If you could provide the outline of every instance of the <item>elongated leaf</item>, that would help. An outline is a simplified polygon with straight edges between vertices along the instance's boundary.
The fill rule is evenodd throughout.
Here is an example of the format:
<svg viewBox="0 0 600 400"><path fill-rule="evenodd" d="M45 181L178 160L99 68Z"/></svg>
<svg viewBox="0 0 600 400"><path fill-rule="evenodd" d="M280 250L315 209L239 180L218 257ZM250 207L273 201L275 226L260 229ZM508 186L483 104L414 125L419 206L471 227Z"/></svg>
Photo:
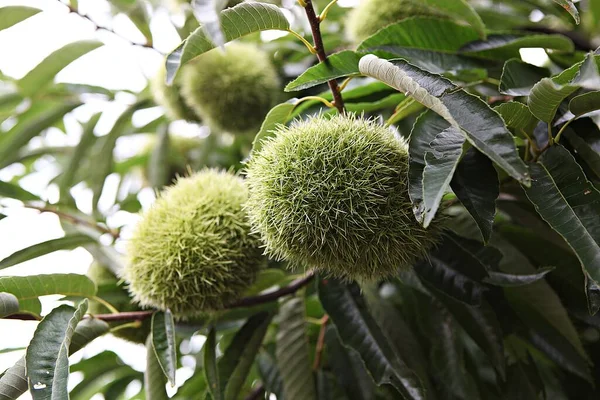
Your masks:
<svg viewBox="0 0 600 400"><path fill-rule="evenodd" d="M519 49L524 48L541 48L564 51L565 52L574 52L574 47L573 42L565 36L556 34L548 35L538 35L534 34L530 35L522 34L496 34L488 36L487 40L481 40L472 42L464 46L460 49L460 53L501 60L505 60L513 58L520 58Z"/></svg>
<svg viewBox="0 0 600 400"><path fill-rule="evenodd" d="M0 169L13 163L18 154L19 150L29 142L33 138L46 129L58 122L66 114L81 105L79 102L73 103L69 102L54 106L40 114L35 118L19 123L13 127L10 131L6 133L5 141L0 149Z"/></svg>
<svg viewBox="0 0 600 400"><path fill-rule="evenodd" d="M425 399L425 393L418 379L396 355L390 346L387 340L368 311L365 303L360 293L360 288L355 284L346 286L335 280L329 279L325 282L319 279L319 297L324 308L337 328L341 341L347 346L352 348L359 353L367 369L377 384L390 384L407 399Z"/></svg>
<svg viewBox="0 0 600 400"><path fill-rule="evenodd" d="M177 357L175 337L175 326L173 316L168 309L164 312L157 312L153 314L151 324L152 345L158 362L165 375L173 387L175 384L175 378L177 366Z"/></svg>
<svg viewBox="0 0 600 400"><path fill-rule="evenodd" d="M349 400L373 400L375 397L375 386L373 380L369 375L359 355L353 349L343 346L340 340L337 332L334 326L328 326L326 332L325 339L328 352L332 355L329 361L340 386L345 393Z"/></svg>
<svg viewBox="0 0 600 400"><path fill-rule="evenodd" d="M596 124L591 120L586 118L576 121L569 127L565 131L564 135L570 144L577 152L577 153L597 176L600 177L600 130Z"/></svg>
<svg viewBox="0 0 600 400"><path fill-rule="evenodd" d="M217 364L216 355L216 334L215 330L212 326L208 331L207 339L204 345L204 373L208 384L209 392L214 400L221 400L223 391Z"/></svg>
<svg viewBox="0 0 600 400"><path fill-rule="evenodd" d="M456 52L465 44L478 39L478 35L476 31L469 27L456 23L449 19L444 19L428 17L413 17L388 26L378 31L377 33L360 43L357 50L362 52L375 47L390 45L406 48L411 48L449 52Z"/></svg>
<svg viewBox="0 0 600 400"><path fill-rule="evenodd" d="M23 201L32 201L41 200L39 197L17 185L7 182L0 181L0 197L6 197Z"/></svg>
<svg viewBox="0 0 600 400"><path fill-rule="evenodd" d="M537 163L532 166L532 175L535 180L535 185L526 190L526 194L544 220L563 237L576 254L584 269L596 283L600 282L600 193L586 178L581 168L570 153L560 145L554 145L541 155Z"/></svg>
<svg viewBox="0 0 600 400"><path fill-rule="evenodd" d="M286 123L290 119L297 104L297 99L291 99L286 102L279 104L271 109L265 118L260 129L253 142L252 151L259 151L262 146L263 142L274 134L274 130L281 124L282 125Z"/></svg>
<svg viewBox="0 0 600 400"><path fill-rule="evenodd" d="M362 55L353 51L345 50L344 51L330 55L326 63L320 63L309 68L293 81L285 87L285 91L297 91L306 89L340 77L355 75L359 75L358 63Z"/></svg>
<svg viewBox="0 0 600 400"><path fill-rule="evenodd" d="M438 134L434 140L430 143L430 151L425 152L425 167L423 173L423 197L424 213L422 221L424 227L428 227L435 215L442 199L443 195L448 191L448 187L453 176L461 155L465 138L460 131L454 127L450 126Z"/></svg>
<svg viewBox="0 0 600 400"><path fill-rule="evenodd" d="M289 23L282 11L277 6L257 2L247 3L244 2L232 8L226 9L220 13L222 31L224 32L225 43L252 33L267 30L281 30L286 31L290 28ZM167 82L171 83L180 68L194 58L215 47L212 42L208 39L202 27L195 31L172 52L167 57L166 63L167 75Z"/></svg>
<svg viewBox="0 0 600 400"><path fill-rule="evenodd" d="M491 284L496 286L507 287L511 287L528 285L543 279L546 275L554 270L554 267L548 267L544 268L540 268L536 273L523 275L510 274L499 272L492 271L489 273L489 277L484 279L484 281Z"/></svg>
<svg viewBox="0 0 600 400"><path fill-rule="evenodd" d="M96 136L94 134L94 130L102 114L98 113L93 116L90 119L83 128L82 135L70 159L69 163L65 168L59 180L59 188L62 198L66 197L68 190L74 182L73 181L87 152L96 140Z"/></svg>
<svg viewBox="0 0 600 400"><path fill-rule="evenodd" d="M580 18L579 13L576 7L573 2L574 1L568 0L554 0L554 2L558 4L566 10L573 18L577 24L581 23L580 22Z"/></svg>
<svg viewBox="0 0 600 400"><path fill-rule="evenodd" d="M469 3L465 0L423 0L420 2L438 12L442 12L446 16L450 17L454 20L465 21L478 32L479 35L482 39L486 37L485 27L483 22L477 13Z"/></svg>
<svg viewBox="0 0 600 400"><path fill-rule="evenodd" d="M2 376L0 376L0 400L15 400L28 390L28 383L26 375L25 357L21 357L13 366L6 370Z"/></svg>
<svg viewBox="0 0 600 400"><path fill-rule="evenodd" d="M283 390L283 382L278 368L276 362L272 356L264 351L257 356L257 368L258 370L266 390L276 395L278 399L284 399Z"/></svg>
<svg viewBox="0 0 600 400"><path fill-rule="evenodd" d="M268 328L272 315L265 313L260 313L250 318L237 333L221 359L219 360L218 367L220 378L224 392L224 399L229 400L236 400L241 392Z"/></svg>
<svg viewBox="0 0 600 400"><path fill-rule="evenodd" d="M30 96L41 90L46 86L51 84L56 74L74 61L93 50L103 45L103 43L95 40L86 40L68 44L52 53L41 62L31 71L18 81L18 86L21 92L26 96Z"/></svg>
<svg viewBox="0 0 600 400"><path fill-rule="evenodd" d="M42 11L36 8L24 6L6 6L1 8L0 9L0 31L11 27Z"/></svg>
<svg viewBox="0 0 600 400"><path fill-rule="evenodd" d="M63 400L69 398L68 391L69 365L68 352L72 337L79 321L83 318L88 306L87 300L83 300L76 309L70 306L62 305L54 309L40 322L28 347L25 358L26 362L27 376L31 394L34 400L41 399L50 399Z"/></svg>
<svg viewBox="0 0 600 400"><path fill-rule="evenodd" d="M286 399L311 400L317 400L317 395L315 389L315 384L310 363L309 350L306 334L305 317L305 310L304 303L301 298L295 297L283 304L280 311L280 321L279 330L277 334L277 342L276 355L278 367L283 381L284 395Z"/></svg>
<svg viewBox="0 0 600 400"><path fill-rule="evenodd" d="M579 89L583 87L595 90L600 89L600 76L598 69L599 56L590 55L581 63L575 64L574 66L551 78L544 78L534 86L528 99L528 106L532 113L539 119L545 122L551 123L562 101Z"/></svg>
<svg viewBox="0 0 600 400"><path fill-rule="evenodd" d="M359 68L362 73L382 81L402 92L409 94L416 100L442 117L454 127L461 130L474 146L502 168L510 175L527 186L531 183L527 167L519 157L513 140L501 117L479 98L459 89L454 85L440 76L428 73L401 60L385 61L370 54L360 59Z"/></svg>
<svg viewBox="0 0 600 400"><path fill-rule="evenodd" d="M504 65L500 81L499 89L500 93L512 96L528 96L535 84L542 79L550 75L550 71L545 68L541 68L524 62L519 59L509 59Z"/></svg>
<svg viewBox="0 0 600 400"><path fill-rule="evenodd" d="M144 384L145 398L148 400L168 400L169 398L166 392L166 387L167 379L157 358L153 343L152 335L149 335L146 342L146 356L147 364L144 376Z"/></svg>
<svg viewBox="0 0 600 400"><path fill-rule="evenodd" d="M24 249L18 251L8 256L0 261L0 269L4 269L41 256L60 250L70 250L86 244L95 243L95 240L90 236L82 234L72 234L63 237L36 244Z"/></svg>
<svg viewBox="0 0 600 400"><path fill-rule="evenodd" d="M507 126L514 129L519 133L521 132L529 136L533 136L533 133L539 121L531 112L525 104L512 101L510 102L501 104L493 109L501 115Z"/></svg>
<svg viewBox="0 0 600 400"><path fill-rule="evenodd" d="M574 97L569 103L569 110L577 117L600 109L600 91L594 91L586 93Z"/></svg>
<svg viewBox="0 0 600 400"><path fill-rule="evenodd" d="M0 400L15 400L28 390L28 383L26 375L25 360L25 355L18 360L16 364L7 370L0 378ZM70 356L82 348L96 338L108 332L109 328L108 324L104 321L93 319L87 319L81 321L77 326L71 340L69 351Z"/></svg>
<svg viewBox="0 0 600 400"><path fill-rule="evenodd" d="M90 297L95 295L96 291L96 286L89 278L83 275L73 274L53 274L31 276L10 276L0 277L0 292L5 292L13 294L19 300L19 311L38 315L42 312L38 297L53 294L58 294L75 297Z"/></svg>
<svg viewBox="0 0 600 400"><path fill-rule="evenodd" d="M492 232L493 221L496 213L496 200L499 195L499 184L498 175L490 160L477 150L471 147L466 153L458 165L450 184L452 189L460 201L471 215L479 227L484 243L488 242Z"/></svg>
<svg viewBox="0 0 600 400"><path fill-rule="evenodd" d="M0 319L8 315L13 314L19 311L19 302L17 297L10 293L0 292Z"/></svg>

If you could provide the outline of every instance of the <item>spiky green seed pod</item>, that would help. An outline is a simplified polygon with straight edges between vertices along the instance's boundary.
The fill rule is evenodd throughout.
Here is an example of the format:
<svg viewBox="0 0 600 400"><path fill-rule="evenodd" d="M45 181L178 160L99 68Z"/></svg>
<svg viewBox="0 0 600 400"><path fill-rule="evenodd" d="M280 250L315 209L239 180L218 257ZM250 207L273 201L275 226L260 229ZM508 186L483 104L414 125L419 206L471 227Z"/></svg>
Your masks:
<svg viewBox="0 0 600 400"><path fill-rule="evenodd" d="M95 262L94 261L88 270L87 276L98 285L98 295L107 301L121 312L137 311L142 310L132 302L126 289L122 287L116 275L107 268ZM130 327L116 330L113 332L115 336L134 343L144 344L151 329L151 322L148 318L147 320L142 321L140 328ZM105 306L95 300L89 302L88 312L92 314L102 314L111 312ZM112 322L109 326L114 327L124 324L119 322Z"/></svg>
<svg viewBox="0 0 600 400"><path fill-rule="evenodd" d="M416 16L433 16L440 15L440 13L424 4L419 0L362 0L358 6L350 13L347 25L347 31L352 41L357 43L365 39L384 27L388 25L409 17Z"/></svg>
<svg viewBox="0 0 600 400"><path fill-rule="evenodd" d="M154 77L150 81L150 88L154 99L156 103L164 108L167 117L174 120L186 120L192 122L200 122L199 116L186 103L180 93L181 88L177 82L170 86L166 85L166 70L164 66L162 66Z"/></svg>
<svg viewBox="0 0 600 400"><path fill-rule="evenodd" d="M177 318L185 318L222 309L235 300L253 283L256 273L264 264L259 238L250 232L250 225L243 206L247 199L247 189L242 179L230 173L210 169L206 169L186 178L179 179L175 185L164 190L151 209L147 211L136 228L128 245L129 261L124 272L131 293L142 306L164 310L169 308Z"/></svg>
<svg viewBox="0 0 600 400"><path fill-rule="evenodd" d="M402 268L410 267L418 258L424 257L440 235L439 227L424 228L415 220L408 192L407 172L409 155L406 143L386 128L374 122L354 116L338 116L330 118L317 117L280 128L249 161L247 167L247 182L249 189L248 213L253 226L262 236L268 254L278 259L288 260L292 265L304 268L315 268L329 275L346 279L373 280L394 275Z"/></svg>
<svg viewBox="0 0 600 400"><path fill-rule="evenodd" d="M198 58L182 71L182 90L183 96L189 106L193 108L210 126L218 130L225 131L236 134L250 132L255 133L259 128L265 116L276 101L278 96L279 80L276 72L267 55L254 45L239 43L231 43L222 51L218 49L212 50Z"/></svg>

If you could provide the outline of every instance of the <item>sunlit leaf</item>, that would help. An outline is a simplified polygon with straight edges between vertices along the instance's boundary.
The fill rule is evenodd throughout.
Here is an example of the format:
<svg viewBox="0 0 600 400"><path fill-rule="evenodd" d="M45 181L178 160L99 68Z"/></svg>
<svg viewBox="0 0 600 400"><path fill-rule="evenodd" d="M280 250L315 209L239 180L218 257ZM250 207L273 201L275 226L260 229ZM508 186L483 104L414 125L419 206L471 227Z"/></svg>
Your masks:
<svg viewBox="0 0 600 400"><path fill-rule="evenodd" d="M287 84L284 91L297 91L306 89L341 77L355 75L359 75L358 64L361 54L348 50L344 51L330 55L326 63L320 63L309 68L293 81Z"/></svg>
<svg viewBox="0 0 600 400"><path fill-rule="evenodd" d="M0 8L0 31L11 27L42 11L42 10L36 8L24 6L7 6Z"/></svg>

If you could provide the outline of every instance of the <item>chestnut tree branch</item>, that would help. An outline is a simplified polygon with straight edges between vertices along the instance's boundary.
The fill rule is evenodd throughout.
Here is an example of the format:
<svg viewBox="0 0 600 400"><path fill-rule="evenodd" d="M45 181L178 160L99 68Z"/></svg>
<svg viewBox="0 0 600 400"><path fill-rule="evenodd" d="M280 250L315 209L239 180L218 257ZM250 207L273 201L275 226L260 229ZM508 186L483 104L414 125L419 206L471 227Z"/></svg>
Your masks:
<svg viewBox="0 0 600 400"><path fill-rule="evenodd" d="M315 11L312 0L304 0L302 5L303 5L310 24L314 43L314 46L318 60L322 63L328 63L328 57L325 51L322 37L320 27L321 20ZM334 79L327 82L332 93L335 107L337 108L338 112L343 113L345 112L344 102L341 93L340 88L336 80Z"/></svg>

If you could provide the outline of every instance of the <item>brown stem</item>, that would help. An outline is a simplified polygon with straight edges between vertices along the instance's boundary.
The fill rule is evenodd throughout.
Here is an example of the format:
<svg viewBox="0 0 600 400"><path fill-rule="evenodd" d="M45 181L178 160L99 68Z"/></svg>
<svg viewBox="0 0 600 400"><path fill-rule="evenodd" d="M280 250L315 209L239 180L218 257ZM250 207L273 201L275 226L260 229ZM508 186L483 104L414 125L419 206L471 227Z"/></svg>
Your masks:
<svg viewBox="0 0 600 400"><path fill-rule="evenodd" d="M314 278L314 272L309 272L305 277L297 279L292 282L287 286L272 292L261 295L244 298L234 303L227 307L229 309L233 308L246 307L268 303L276 300L284 296L295 293L296 291L310 283ZM146 311L122 312L119 313L87 315L86 318L93 318L109 322L120 321L141 321L150 317L156 311L152 310ZM31 320L39 320L36 317L28 314L13 314L3 318L8 319Z"/></svg>
<svg viewBox="0 0 600 400"><path fill-rule="evenodd" d="M25 207L31 209L37 210L41 213L47 212L52 213L56 215L60 218L68 221L75 225L87 226L96 230L102 233L106 233L111 235L115 239L119 238L119 234L118 230L111 230L111 229L83 219L70 214L65 213L61 211L51 208L32 205L30 204L26 204Z"/></svg>
<svg viewBox="0 0 600 400"><path fill-rule="evenodd" d="M263 394L264 396L265 390L265 389L263 385L260 385L257 387L250 393L248 395L245 399L246 400L255 400L260 399Z"/></svg>
<svg viewBox="0 0 600 400"><path fill-rule="evenodd" d="M327 324L329 320L329 317L326 313L321 320L321 325L315 351L315 356L313 366L313 370L317 370L319 367L321 362L323 349L324 349L324 343Z"/></svg>
<svg viewBox="0 0 600 400"><path fill-rule="evenodd" d="M69 10L69 12L77 15L82 18L87 20L93 24L96 30L103 30L109 32L118 37L128 42L130 45L147 48L151 49L163 55L163 53L157 49L150 43L140 43L134 42L118 33L111 28L106 27L98 25L93 19L87 15L82 13L78 10L67 4L64 4L61 0L57 0L62 4L66 6Z"/></svg>
<svg viewBox="0 0 600 400"><path fill-rule="evenodd" d="M228 306L227 308L233 308L246 307L258 305L271 302L287 295L292 294L312 281L314 277L314 273L310 272L304 277L297 279L292 282L287 286L275 291L261 295L244 298Z"/></svg>
<svg viewBox="0 0 600 400"><path fill-rule="evenodd" d="M322 63L328 63L328 57L325 51L320 28L320 19L316 14L314 7L311 0L304 0L306 4L304 8L310 24L314 42L314 46L318 60ZM344 103L339 86L336 80L334 79L327 82L332 93L335 107L337 108L338 112L343 113L345 112Z"/></svg>

